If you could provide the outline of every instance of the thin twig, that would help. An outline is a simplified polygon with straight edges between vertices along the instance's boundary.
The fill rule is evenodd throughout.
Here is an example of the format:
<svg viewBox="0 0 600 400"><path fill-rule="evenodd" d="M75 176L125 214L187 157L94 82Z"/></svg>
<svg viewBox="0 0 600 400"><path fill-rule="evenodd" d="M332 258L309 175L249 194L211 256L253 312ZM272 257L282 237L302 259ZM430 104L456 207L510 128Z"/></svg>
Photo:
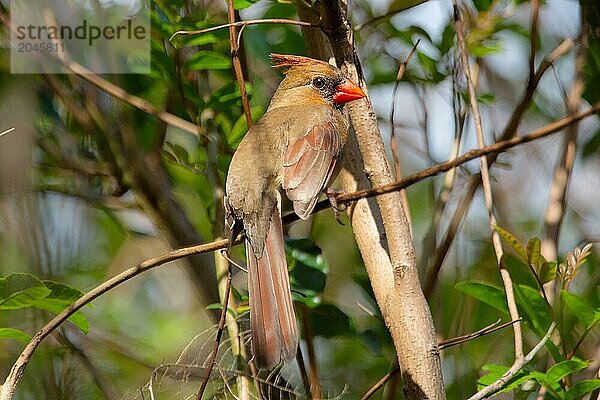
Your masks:
<svg viewBox="0 0 600 400"><path fill-rule="evenodd" d="M465 335L440 341L438 344L440 350L460 344L461 344L479 337L489 334L518 322L520 321L509 321L505 323L498 325L501 321L499 318L497 321L475 332L470 333Z"/></svg>
<svg viewBox="0 0 600 400"><path fill-rule="evenodd" d="M399 161L399 156L397 151L396 134L396 126L394 122L395 116L395 109L397 92L401 81L406 70L408 64L421 40L418 39L406 57L404 61L400 63L396 79L393 90L392 97L390 116L389 118L391 126L391 136L390 141L391 149L394 161L394 165L395 179L397 180L401 178L400 166Z"/></svg>
<svg viewBox="0 0 600 400"><path fill-rule="evenodd" d="M298 365L302 383L304 391L306 396L311 396L311 388L310 379L307 372L306 367L303 356L301 346L297 346L296 361Z"/></svg>
<svg viewBox="0 0 600 400"><path fill-rule="evenodd" d="M401 2L397 3L402 5L401 6L388 11L384 14L374 18L364 23L355 25L353 29L354 31L358 31L367 26L381 21L391 17L401 12L412 8L424 3L429 0L417 0L413 3L407 2Z"/></svg>
<svg viewBox="0 0 600 400"><path fill-rule="evenodd" d="M159 110L156 106L146 100L132 94L126 91L122 88L106 80L79 64L71 61L65 63L65 67L78 76L114 97L148 114L169 125L180 129L194 135L198 135L198 127L194 124L168 112Z"/></svg>
<svg viewBox="0 0 600 400"><path fill-rule="evenodd" d="M314 338L311 332L309 319L306 312L307 310L303 308L301 313L303 334L307 350L307 359L309 379L310 388L310 392L308 393L313 400L318 400L322 398L322 396L317 365L316 354L314 346Z"/></svg>
<svg viewBox="0 0 600 400"><path fill-rule="evenodd" d="M502 246L500 235L494 228L497 224L494 212L492 190L490 181L487 157L483 156L480 159L480 170L485 203L487 208L492 239L493 246L495 250L497 261L504 286L509 312L512 320L520 320L513 288L513 284L509 272L505 267L502 260L504 252ZM469 100L479 148L484 148L485 144L482 123L480 114L474 85L471 76L468 54L464 38L463 27L457 0L453 0L454 19L460 57L462 62L466 80ZM523 358L523 342L520 321L513 325L515 353L515 363Z"/></svg>
<svg viewBox="0 0 600 400"><path fill-rule="evenodd" d="M537 49L537 36L538 32L539 10L539 0L531 0L531 17L530 40L530 46L529 69L529 80L533 81L535 74L535 60Z"/></svg>
<svg viewBox="0 0 600 400"><path fill-rule="evenodd" d="M421 40L418 39L404 60L400 65L398 71L392 94L392 104L390 114L391 135L390 140L390 145L394 162L394 177L396 181L402 178L402 174L397 147L396 126L394 122L396 99L398 89L408 64ZM401 190L400 193L403 209L409 223L411 232L412 234L412 220L406 190Z"/></svg>
<svg viewBox="0 0 600 400"><path fill-rule="evenodd" d="M361 398L361 400L367 400L389 381L395 374L399 373L400 369L399 365L394 365L396 366L385 375L368 390Z"/></svg>
<svg viewBox="0 0 600 400"><path fill-rule="evenodd" d="M0 133L0 137L2 137L4 135L14 131L17 128L11 127L13 128L10 128Z"/></svg>
<svg viewBox="0 0 600 400"><path fill-rule="evenodd" d="M214 342L206 373L199 390L196 396L196 400L201 400L208 383L212 371L215 364L220 342L225 326L231 283L232 276L230 263L228 265L226 279L225 293L223 299L223 306L219 320L217 333Z"/></svg>
<svg viewBox="0 0 600 400"><path fill-rule="evenodd" d="M199 30L192 31L188 31L184 30L177 31L169 38L169 42L173 40L175 36L182 35L199 35L210 32L222 29L232 27L230 26L236 27L260 24L284 24L295 25L316 28L320 26L308 22L289 19L272 18L270 19L265 19L247 20L243 21L233 22Z"/></svg>
<svg viewBox="0 0 600 400"><path fill-rule="evenodd" d="M515 362L507 372L501 377L498 380L487 386L472 396L467 400L478 400L486 398L491 394L499 390L508 382L527 364L528 364L543 347L550 337L554 330L555 326L555 322L552 322L548 330L542 339L529 353L520 360Z"/></svg>
<svg viewBox="0 0 600 400"><path fill-rule="evenodd" d="M512 139L495 143L486 147L475 149L471 149L459 157L431 167L422 170L399 181L394 183L377 186L369 189L359 190L354 192L341 194L336 196L336 201L346 203L364 198L385 194L405 188L425 179L439 174L461 165L469 161L479 157L501 153L508 149L548 136L559 131L573 123L592 115L600 110L600 101L586 110L553 122L526 135L515 137ZM327 200L318 203L318 208L322 207L326 208L330 206L329 202Z"/></svg>
<svg viewBox="0 0 600 400"><path fill-rule="evenodd" d="M242 29L240 32L240 36L237 35L235 23L235 12L233 0L227 0L227 4L229 24L230 46L234 71L240 90L241 98L246 121L248 129L252 126L252 117L246 90L245 82L241 65L238 53L240 48L242 30L247 25L242 25Z"/></svg>

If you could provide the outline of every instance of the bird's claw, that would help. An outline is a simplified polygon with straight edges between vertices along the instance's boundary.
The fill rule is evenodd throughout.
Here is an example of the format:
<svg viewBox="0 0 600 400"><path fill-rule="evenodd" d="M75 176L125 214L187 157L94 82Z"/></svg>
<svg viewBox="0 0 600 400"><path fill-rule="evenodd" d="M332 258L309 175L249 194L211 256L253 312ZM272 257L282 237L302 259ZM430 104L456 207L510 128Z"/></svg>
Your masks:
<svg viewBox="0 0 600 400"><path fill-rule="evenodd" d="M343 193L342 191L338 191L331 189L327 188L324 192L328 199L330 203L333 213L335 219L340 225L345 226L345 224L341 221L340 217L340 213L346 211L346 204L341 204L337 202L336 196Z"/></svg>

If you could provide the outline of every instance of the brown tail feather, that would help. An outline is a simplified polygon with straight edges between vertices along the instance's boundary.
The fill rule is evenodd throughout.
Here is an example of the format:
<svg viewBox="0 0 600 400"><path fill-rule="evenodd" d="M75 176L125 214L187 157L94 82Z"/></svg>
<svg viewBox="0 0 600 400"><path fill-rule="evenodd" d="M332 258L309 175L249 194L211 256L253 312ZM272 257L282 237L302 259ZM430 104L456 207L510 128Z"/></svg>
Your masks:
<svg viewBox="0 0 600 400"><path fill-rule="evenodd" d="M259 366L265 368L270 368L295 356L298 344L298 330L291 295L284 244L282 224L279 210L277 205L274 209L262 256L258 259L247 240L246 249L248 261L250 315L252 334L253 351Z"/></svg>

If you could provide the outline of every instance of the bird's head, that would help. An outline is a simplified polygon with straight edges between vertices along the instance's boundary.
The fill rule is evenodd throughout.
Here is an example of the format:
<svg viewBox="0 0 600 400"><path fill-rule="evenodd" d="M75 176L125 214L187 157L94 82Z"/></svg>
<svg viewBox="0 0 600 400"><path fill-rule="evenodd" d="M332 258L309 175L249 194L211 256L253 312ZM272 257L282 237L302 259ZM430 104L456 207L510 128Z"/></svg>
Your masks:
<svg viewBox="0 0 600 400"><path fill-rule="evenodd" d="M285 77L279 86L276 95L283 101L287 100L292 101L300 100L305 101L324 101L337 108L341 108L345 103L365 97L365 93L353 82L345 77L339 69L323 61L296 55L290 55L270 54L274 68L284 68Z"/></svg>

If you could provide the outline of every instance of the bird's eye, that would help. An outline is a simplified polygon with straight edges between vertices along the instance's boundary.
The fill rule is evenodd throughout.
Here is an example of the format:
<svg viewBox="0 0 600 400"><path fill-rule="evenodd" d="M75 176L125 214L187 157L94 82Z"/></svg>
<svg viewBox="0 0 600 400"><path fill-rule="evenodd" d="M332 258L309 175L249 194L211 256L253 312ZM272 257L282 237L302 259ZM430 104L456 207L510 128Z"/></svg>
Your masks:
<svg viewBox="0 0 600 400"><path fill-rule="evenodd" d="M317 77L313 79L312 84L314 87L318 89L322 89L325 85L325 79L321 77Z"/></svg>

